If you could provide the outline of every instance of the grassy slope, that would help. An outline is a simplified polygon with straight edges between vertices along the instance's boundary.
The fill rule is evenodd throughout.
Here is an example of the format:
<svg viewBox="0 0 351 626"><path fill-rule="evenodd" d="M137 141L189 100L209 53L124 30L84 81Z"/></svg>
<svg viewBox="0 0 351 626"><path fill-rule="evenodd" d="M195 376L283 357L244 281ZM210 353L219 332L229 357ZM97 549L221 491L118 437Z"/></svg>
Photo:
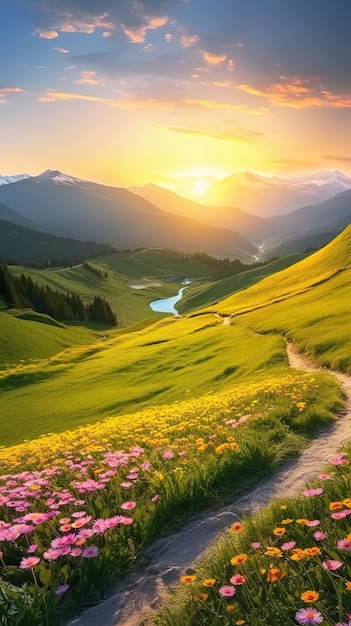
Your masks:
<svg viewBox="0 0 351 626"><path fill-rule="evenodd" d="M142 407L174 402L186 397L195 397L237 383L282 372L286 362L284 343L279 333L286 333L303 345L302 333L305 327L311 352L317 353L317 345L328 340L329 352L318 348L328 363L347 369L351 369L351 358L347 342L351 328L347 308L351 274L351 227L328 246L311 257L231 297L200 315L180 320L169 318L138 333L123 335L92 347L73 350L45 365L11 370L2 381L5 420L3 424L4 441L8 444L23 440L21 433L34 437L43 432L64 430L111 415L128 412ZM232 325L223 325L215 314L217 310L222 315L233 315ZM51 399L49 407L42 401L43 397ZM313 340L310 330L313 325Z"/></svg>
<svg viewBox="0 0 351 626"><path fill-rule="evenodd" d="M227 297L231 294L251 286L264 278L296 263L306 256L303 254L293 254L276 260L263 266L252 269L234 276L223 279L210 284L200 285L195 285L187 289L181 301L177 306L177 310L181 313L188 313L195 308L203 307Z"/></svg>
<svg viewBox="0 0 351 626"><path fill-rule="evenodd" d="M264 377L267 367L271 373L282 373L286 367L284 345L280 336L270 336L260 337L260 355L253 359L257 346L257 336L244 327L229 327L212 314L191 319L164 321L146 330L112 339L105 343L99 342L92 346L71 349L45 363L9 369L0 381L3 397L2 403L5 417L2 426L2 442L9 445L22 441L26 436L35 437L44 432L58 432L106 417L156 405L170 403L216 391L236 382L248 381L260 373ZM43 403L43 398L50 398L50 404Z"/></svg>

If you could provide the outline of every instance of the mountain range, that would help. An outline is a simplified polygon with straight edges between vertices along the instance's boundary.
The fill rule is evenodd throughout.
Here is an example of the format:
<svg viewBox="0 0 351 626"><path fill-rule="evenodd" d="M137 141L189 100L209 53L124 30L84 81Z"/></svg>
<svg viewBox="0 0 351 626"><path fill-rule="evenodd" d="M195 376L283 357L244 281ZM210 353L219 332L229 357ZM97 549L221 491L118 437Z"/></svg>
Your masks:
<svg viewBox="0 0 351 626"><path fill-rule="evenodd" d="M17 224L21 217L31 221L32 228L62 236L107 243L120 248L156 247L173 248L187 252L204 251L210 254L227 257L250 258L257 252L256 246L238 233L228 229L206 225L191 218L174 215L155 206L146 200L123 188L112 187L76 178L55 170L47 170L38 176L24 178L16 182L0 185L0 201L11 210L17 213ZM15 216L5 218L13 222Z"/></svg>
<svg viewBox="0 0 351 626"><path fill-rule="evenodd" d="M338 194L351 188L351 178L338 171L323 171L308 175L285 178L261 176L250 172L240 172L215 182L210 186L206 195L206 203L227 206L239 206L244 210L262 217L285 214L305 205L317 204L329 199Z"/></svg>
<svg viewBox="0 0 351 626"><path fill-rule="evenodd" d="M35 230L48 232L60 236L109 244L121 249L145 247L173 248L185 252L205 252L216 256L236 258L245 261L303 251L308 248L317 248L328 243L351 222L351 179L339 172L318 172L314 175L294 179L294 185L304 199L311 201L290 212L262 217L234 206L212 206L194 202L155 185L141 187L121 188L103 185L74 177L56 170L47 170L34 178L25 174L11 177L0 177L4 181L0 186L0 219ZM283 179L270 179L271 190L275 185L276 197L280 196L282 205L287 191ZM260 177L245 173L245 179L254 178L253 188L257 191ZM325 199L316 205L316 187ZM220 182L231 181L233 177Z"/></svg>

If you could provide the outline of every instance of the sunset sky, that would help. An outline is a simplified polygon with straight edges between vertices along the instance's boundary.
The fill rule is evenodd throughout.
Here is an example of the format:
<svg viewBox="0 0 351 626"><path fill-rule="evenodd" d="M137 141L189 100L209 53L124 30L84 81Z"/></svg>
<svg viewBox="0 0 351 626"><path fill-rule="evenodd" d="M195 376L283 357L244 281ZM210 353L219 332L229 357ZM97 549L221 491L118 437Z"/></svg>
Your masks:
<svg viewBox="0 0 351 626"><path fill-rule="evenodd" d="M116 186L142 185L151 182L185 193L190 188L201 191L201 182L242 170L268 175L302 174L321 169L338 169L351 175L351 0L1 0L0 41L0 174L26 173L35 175L48 168L57 169L74 176Z"/></svg>

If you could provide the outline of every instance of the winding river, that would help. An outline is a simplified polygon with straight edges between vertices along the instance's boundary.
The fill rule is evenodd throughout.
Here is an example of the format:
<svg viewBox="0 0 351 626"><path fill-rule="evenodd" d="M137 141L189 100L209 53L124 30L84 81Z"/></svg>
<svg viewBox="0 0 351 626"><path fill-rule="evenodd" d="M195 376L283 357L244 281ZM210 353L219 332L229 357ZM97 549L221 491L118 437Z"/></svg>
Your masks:
<svg viewBox="0 0 351 626"><path fill-rule="evenodd" d="M177 302L181 299L183 291L184 291L185 287L179 288L179 290L177 295L167 298L152 301L149 305L152 310L156 312L169 313L173 313L176 317L180 315L174 307Z"/></svg>

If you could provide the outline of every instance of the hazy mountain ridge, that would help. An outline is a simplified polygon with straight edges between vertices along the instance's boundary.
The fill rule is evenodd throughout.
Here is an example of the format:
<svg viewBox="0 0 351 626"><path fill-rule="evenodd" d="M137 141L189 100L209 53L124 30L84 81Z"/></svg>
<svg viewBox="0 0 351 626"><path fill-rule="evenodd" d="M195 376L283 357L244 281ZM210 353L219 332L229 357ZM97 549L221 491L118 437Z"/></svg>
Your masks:
<svg viewBox="0 0 351 626"><path fill-rule="evenodd" d="M47 170L37 177L31 177L0 187L0 200L25 217L37 223L35 228L59 235L85 240L101 241L121 248L154 247L174 248L187 252L204 251L210 254L242 258L246 259L257 252L256 247L242 236L232 230L209 226L192 219L170 214L158 208L146 200L123 188L111 187L75 178L57 171Z"/></svg>
<svg viewBox="0 0 351 626"><path fill-rule="evenodd" d="M286 214L308 204L318 204L330 198L351 188L351 178L341 172L324 170L308 175L282 178L278 177L267 177L249 172L241 172L233 174L226 178L215 182L209 187L206 202L227 206L238 205L244 210L263 217Z"/></svg>
<svg viewBox="0 0 351 626"><path fill-rule="evenodd" d="M191 211L202 217L202 221L211 224L220 224L228 228L233 228L243 236L259 245L264 240L271 240L271 247L277 246L284 240L295 238L295 240L308 234L310 238L308 245L321 246L320 232L324 232L323 245L329 241L351 222L351 188L317 205L307 205L287 214L268 217L260 217L246 212L236 207L216 207L196 203L154 185L147 186L133 189L161 208L185 215ZM289 252L303 250L300 244L293 248L289 247ZM313 234L319 235L314 243Z"/></svg>

